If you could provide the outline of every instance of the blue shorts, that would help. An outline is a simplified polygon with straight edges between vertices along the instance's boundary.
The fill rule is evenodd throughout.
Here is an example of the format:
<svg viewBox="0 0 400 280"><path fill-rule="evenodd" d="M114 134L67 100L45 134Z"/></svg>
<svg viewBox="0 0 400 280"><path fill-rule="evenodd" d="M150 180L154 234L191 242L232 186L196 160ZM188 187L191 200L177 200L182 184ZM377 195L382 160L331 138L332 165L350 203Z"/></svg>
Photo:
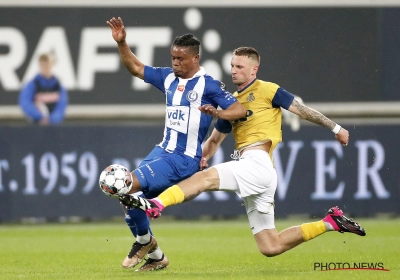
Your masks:
<svg viewBox="0 0 400 280"><path fill-rule="evenodd" d="M192 158L186 155L177 153L169 153L157 145L141 163L140 166L133 171L138 179L143 193L146 198L154 198L171 186L189 177L199 170L199 166L200 158Z"/></svg>

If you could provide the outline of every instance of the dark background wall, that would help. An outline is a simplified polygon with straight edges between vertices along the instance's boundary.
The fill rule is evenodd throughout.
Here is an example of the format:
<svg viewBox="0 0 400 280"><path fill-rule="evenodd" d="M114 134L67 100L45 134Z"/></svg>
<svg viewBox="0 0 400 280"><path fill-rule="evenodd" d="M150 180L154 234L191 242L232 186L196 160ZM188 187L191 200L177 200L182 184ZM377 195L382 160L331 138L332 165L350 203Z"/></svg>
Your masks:
<svg viewBox="0 0 400 280"><path fill-rule="evenodd" d="M91 48L100 55L110 55L118 58L118 50L104 21L114 16L122 16L126 27L136 28L161 27L165 32L164 45L147 51L146 55L150 55L153 66L170 66L169 47L174 37L190 31L203 40L202 61L216 64L205 69L214 74L215 70L231 91L235 90L230 81L229 60L224 60L234 48L244 45L251 45L261 53L262 61L259 78L276 82L289 91L299 95L308 102L361 101L376 101L399 100L400 46L399 32L400 26L400 8L198 8L202 19L197 27L193 27L184 20L188 8L14 8L2 7L0 13L0 31L5 28L13 28L25 38L26 54L19 45L16 50L24 59L15 71L20 87L30 64L37 61L32 57L40 44L57 46L59 60L69 61L73 68L58 69L61 77L68 71L73 77L69 87L71 104L163 103L163 95L155 93L155 89L136 89L132 87L132 78L120 61L112 71L112 63L90 58L84 51ZM19 88L5 87L5 81L12 81L4 69L0 73L0 104L17 104ZM134 52L138 51L138 44L148 41L155 33L146 32L137 37L136 33L127 32ZM41 41L45 30L58 26L65 35L65 44L56 37L45 42ZM88 79L88 70L79 66L83 63L89 65L100 63L105 70L95 72L92 86L82 86ZM0 45L0 62L3 69L9 67L2 59L10 53L11 46L2 38ZM104 32L84 37L85 30L92 28Z"/></svg>
<svg viewBox="0 0 400 280"><path fill-rule="evenodd" d="M399 100L400 94L400 36L397 34L400 34L400 9L384 9L380 11L382 23L381 31L382 37L381 47L382 51L382 81L383 89L382 94L383 100Z"/></svg>
<svg viewBox="0 0 400 280"><path fill-rule="evenodd" d="M98 176L105 167L112 163L122 163L132 170L162 138L163 127L159 125L99 125L95 126L34 127L30 126L10 127L0 126L0 221L17 221L24 217L41 217L56 220L61 216L79 216L91 219L99 219L113 217L122 213L118 201L104 195L98 186ZM299 132L293 132L285 127L283 132L284 140L275 151L275 164L278 174L278 189L275 196L277 217L306 213L320 217L332 206L338 205L354 216L373 216L378 213L400 214L399 200L400 196L399 188L400 178L398 159L400 155L397 147L400 131L397 126L348 126L352 136L349 146L343 147L334 138L331 132L314 125L302 127ZM235 194L222 192L203 193L194 201L168 208L165 213L182 218L193 218L205 215L224 217L232 217L245 214L242 203ZM211 162L212 165L229 160L233 147L233 138L229 136Z"/></svg>

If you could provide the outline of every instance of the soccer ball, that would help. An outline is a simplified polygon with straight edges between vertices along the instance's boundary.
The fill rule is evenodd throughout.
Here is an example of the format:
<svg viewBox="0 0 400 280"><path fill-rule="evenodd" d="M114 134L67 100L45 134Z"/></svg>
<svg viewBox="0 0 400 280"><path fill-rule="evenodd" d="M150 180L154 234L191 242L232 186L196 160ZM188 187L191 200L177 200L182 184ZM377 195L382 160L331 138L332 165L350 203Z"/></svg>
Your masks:
<svg viewBox="0 0 400 280"><path fill-rule="evenodd" d="M108 196L113 197L117 197L120 195L128 194L131 189L132 185L132 176L129 170L125 167L117 164L113 164L105 168L101 173L99 179L99 185L102 192Z"/></svg>

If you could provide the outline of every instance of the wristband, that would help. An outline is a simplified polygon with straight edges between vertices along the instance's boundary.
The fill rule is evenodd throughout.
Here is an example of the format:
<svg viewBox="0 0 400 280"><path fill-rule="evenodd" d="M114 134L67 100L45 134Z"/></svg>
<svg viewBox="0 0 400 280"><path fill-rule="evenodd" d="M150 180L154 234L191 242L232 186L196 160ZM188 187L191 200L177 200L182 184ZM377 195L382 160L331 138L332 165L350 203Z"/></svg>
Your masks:
<svg viewBox="0 0 400 280"><path fill-rule="evenodd" d="M341 126L337 124L336 125L331 131L336 135L337 134L338 134L341 128Z"/></svg>

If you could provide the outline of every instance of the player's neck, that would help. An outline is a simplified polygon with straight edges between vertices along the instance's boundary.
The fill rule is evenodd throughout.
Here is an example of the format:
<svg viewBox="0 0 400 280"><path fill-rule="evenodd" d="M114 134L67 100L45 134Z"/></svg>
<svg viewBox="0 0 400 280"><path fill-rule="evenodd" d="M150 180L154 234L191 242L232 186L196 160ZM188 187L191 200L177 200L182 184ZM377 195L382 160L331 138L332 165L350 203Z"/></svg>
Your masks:
<svg viewBox="0 0 400 280"><path fill-rule="evenodd" d="M200 66L199 66L195 68L191 71L186 74L185 77L180 77L183 79L189 79L193 78L196 73L201 70Z"/></svg>
<svg viewBox="0 0 400 280"><path fill-rule="evenodd" d="M255 77L250 79L244 83L240 85L238 85L237 90L238 92L243 90L245 88L250 84L254 82L253 81L257 78Z"/></svg>

